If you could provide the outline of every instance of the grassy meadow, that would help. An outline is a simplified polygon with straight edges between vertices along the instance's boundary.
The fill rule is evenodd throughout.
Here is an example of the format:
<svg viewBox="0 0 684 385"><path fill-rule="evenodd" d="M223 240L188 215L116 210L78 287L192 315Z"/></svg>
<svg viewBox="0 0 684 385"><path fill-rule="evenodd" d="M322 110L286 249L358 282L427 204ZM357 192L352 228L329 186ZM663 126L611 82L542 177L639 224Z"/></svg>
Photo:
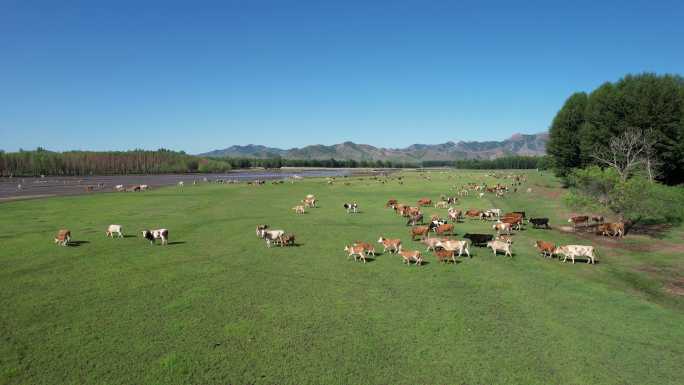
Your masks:
<svg viewBox="0 0 684 385"><path fill-rule="evenodd" d="M382 184L367 178L341 178L331 187L322 178L278 185L207 185L163 188L144 193L111 193L0 203L0 384L484 384L681 384L684 379L684 297L668 289L683 273L682 228L674 228L660 240L632 234L620 243L585 239L555 230L527 229L514 235L514 259L492 254L490 249L471 247L472 259L462 258L457 265L441 265L428 253L424 267L405 266L397 255L383 254L364 265L347 259L343 245L357 239L375 243L379 236L402 239L405 249L425 248L410 239L405 221L383 206L389 197L411 205L424 196L434 200L466 182L509 183L486 176L485 172L431 172L429 181L414 172L404 172L404 185L394 181ZM550 217L552 226L565 225L569 211L560 204L561 189L554 177L531 172L523 190L499 199L490 194L482 200L473 194L455 206L461 208L524 210L528 216ZM598 265L572 264L541 258L532 245L537 238L558 243L594 244L599 252ZM294 233L299 246L268 249L255 235L255 226L262 223ZM140 229L161 227L170 229L170 245L152 246L138 235ZM468 220L456 226L457 238L467 232L492 232L490 223ZM316 194L321 206L298 216L291 209L308 193ZM62 248L51 242L58 228L70 228L76 245ZM105 239L105 228L112 223L123 225L126 239ZM362 213L348 216L341 204L355 199ZM425 213L446 215L446 209L427 208Z"/></svg>

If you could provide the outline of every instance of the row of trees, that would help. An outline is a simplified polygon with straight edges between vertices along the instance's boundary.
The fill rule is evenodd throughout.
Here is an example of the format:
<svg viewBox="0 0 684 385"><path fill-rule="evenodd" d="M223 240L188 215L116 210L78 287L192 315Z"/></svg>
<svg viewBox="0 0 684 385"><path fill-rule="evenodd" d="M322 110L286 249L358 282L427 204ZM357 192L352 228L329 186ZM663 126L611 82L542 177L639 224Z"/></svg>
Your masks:
<svg viewBox="0 0 684 385"><path fill-rule="evenodd" d="M276 158L261 159L251 158L204 158L164 149L153 151L142 150L105 152L71 151L59 153L39 148L34 151L21 151L13 153L0 152L0 176L27 176L50 175L70 176L102 174L141 174L164 173L216 173L230 170L257 167L270 168L293 167L360 168L390 168L451 167L466 169L523 169L546 168L548 157L528 157L514 156L488 160L428 161L416 163L398 161L364 160L360 161L327 159L321 160L299 160Z"/></svg>
<svg viewBox="0 0 684 385"><path fill-rule="evenodd" d="M13 175L18 176L59 175L69 176L99 174L131 174L201 172L209 166L217 167L216 162L223 165L220 171L228 170L231 166L223 162L209 161L180 152L176 152L164 149L153 151L137 150L121 152L117 151L109 152L92 152L84 151L54 152L39 148L34 151L21 151L13 153L0 152L0 175L5 176Z"/></svg>
<svg viewBox="0 0 684 385"><path fill-rule="evenodd" d="M614 83L606 83L590 93L579 92L570 96L552 122L547 150L558 176L567 176L575 169L596 165L615 169L623 181L637 173L643 173L654 179L673 185L684 183L684 80L681 76L646 74L629 75Z"/></svg>
<svg viewBox="0 0 684 385"><path fill-rule="evenodd" d="M495 159L488 159L484 160L474 159L470 159L450 161L422 161L422 167L453 167L459 169L547 169L550 165L550 158L546 157L520 156L508 156Z"/></svg>

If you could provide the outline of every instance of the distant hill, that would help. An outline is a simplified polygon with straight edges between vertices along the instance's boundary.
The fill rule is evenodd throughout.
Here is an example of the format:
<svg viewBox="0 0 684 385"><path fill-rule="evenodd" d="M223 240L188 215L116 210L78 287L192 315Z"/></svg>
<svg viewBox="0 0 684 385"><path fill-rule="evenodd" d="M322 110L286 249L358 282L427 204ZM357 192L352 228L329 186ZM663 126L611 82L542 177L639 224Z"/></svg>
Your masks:
<svg viewBox="0 0 684 385"><path fill-rule="evenodd" d="M415 144L402 149L380 148L365 144L358 144L351 142L346 142L330 146L320 145L311 145L300 148L294 148L286 150L258 145L234 146L201 154L200 156L217 157L272 158L277 156L287 159L316 159L321 160L333 158L337 160L385 160L413 162L431 160L491 159L512 155L538 156L545 155L548 138L548 132L533 135L517 134L508 139L502 141L468 142L461 141L457 142L450 141L442 144Z"/></svg>

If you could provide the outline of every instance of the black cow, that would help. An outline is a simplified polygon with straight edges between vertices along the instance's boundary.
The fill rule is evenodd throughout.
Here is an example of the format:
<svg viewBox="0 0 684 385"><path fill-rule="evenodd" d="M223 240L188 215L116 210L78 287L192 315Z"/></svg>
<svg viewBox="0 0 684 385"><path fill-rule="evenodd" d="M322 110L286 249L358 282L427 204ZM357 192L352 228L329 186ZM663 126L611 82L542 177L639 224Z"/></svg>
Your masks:
<svg viewBox="0 0 684 385"><path fill-rule="evenodd" d="M549 229L549 218L532 218L531 217L530 222L531 224L532 222L533 228L539 228L543 227L547 229Z"/></svg>
<svg viewBox="0 0 684 385"><path fill-rule="evenodd" d="M493 236L492 234L472 234L466 233L463 237L471 240L472 245L476 246L485 247L487 243L487 242L492 241L494 237Z"/></svg>

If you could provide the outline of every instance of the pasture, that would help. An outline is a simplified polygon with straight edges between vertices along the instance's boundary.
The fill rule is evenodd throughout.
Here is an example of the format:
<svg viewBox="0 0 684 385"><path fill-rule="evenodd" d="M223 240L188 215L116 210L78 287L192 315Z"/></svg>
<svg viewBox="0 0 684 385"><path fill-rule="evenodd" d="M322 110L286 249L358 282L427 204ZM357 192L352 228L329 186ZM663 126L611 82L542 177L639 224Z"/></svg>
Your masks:
<svg viewBox="0 0 684 385"><path fill-rule="evenodd" d="M143 193L111 193L0 203L0 384L230 384L381 383L404 384L681 384L684 377L684 320L682 228L671 229L660 240L630 233L622 242L527 227L513 236L513 258L493 255L490 249L471 247L472 259L460 258L457 264L442 265L418 242L411 242L406 220L383 206L390 197L413 205L424 196L436 201L441 194L457 195L449 186L473 182L497 183L483 172L431 172L429 181L414 172L403 172L404 184L393 181L383 184L368 178L340 178L331 186L321 178L277 185L207 185L162 188ZM570 212L561 205L559 183L552 177L531 172L520 190L502 197L471 195L453 206L460 208L525 210L528 217L549 217L553 228L566 224ZM384 253L365 264L348 260L343 247L356 240L376 244L379 237L401 238L405 248L423 251L427 265L406 266L397 255ZM561 244L593 244L599 252L597 265L563 263L541 257L532 245L538 239ZM297 246L268 248L255 235L255 225L264 223L297 234ZM169 246L153 246L140 237L139 229L169 228ZM491 223L468 219L454 226L457 240L466 232L492 233ZM311 192L319 199L319 207L298 216L291 208ZM71 229L74 246L58 247L51 242L58 228ZM125 239L105 238L105 229L110 224L123 224ZM343 202L358 201L359 214L347 214ZM446 209L425 208L426 214L446 216Z"/></svg>

